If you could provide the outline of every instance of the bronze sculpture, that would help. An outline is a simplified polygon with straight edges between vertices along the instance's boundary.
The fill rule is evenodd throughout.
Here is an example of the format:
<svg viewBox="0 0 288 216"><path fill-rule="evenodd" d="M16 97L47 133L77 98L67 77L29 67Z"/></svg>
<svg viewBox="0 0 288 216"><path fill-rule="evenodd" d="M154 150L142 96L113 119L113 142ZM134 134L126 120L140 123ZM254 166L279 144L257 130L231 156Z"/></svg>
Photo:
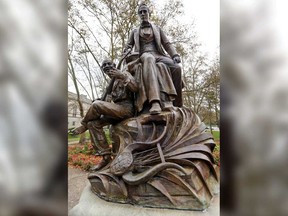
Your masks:
<svg viewBox="0 0 288 216"><path fill-rule="evenodd" d="M84 132L89 128L90 135L92 142L93 147L96 149L99 155L103 156L102 160L99 164L92 168L92 170L98 170L102 168L108 164L111 160L111 150L108 145L103 128L105 126L130 117L134 116L133 99L133 92L137 92L138 88L137 84L131 74L127 72L122 72L116 69L115 64L110 60L104 60L102 64L102 69L110 78L114 78L111 95L111 97L105 97L106 101L98 100L94 101L81 122L82 126L74 129L73 134L80 134ZM115 103L111 103L110 99L111 100Z"/></svg>
<svg viewBox="0 0 288 216"><path fill-rule="evenodd" d="M123 203L129 203L149 207L178 209L195 210L203 210L208 207L213 197L218 191L218 177L212 154L215 144L212 135L205 131L206 125L201 122L199 117L190 109L184 107L182 108L175 108L169 111L162 112L158 115L144 114L134 118L130 118L112 126L111 131L112 139L117 147L117 154L111 163L99 171L90 173L88 177L92 187L91 188L94 193L101 198L108 201Z"/></svg>
<svg viewBox="0 0 288 216"><path fill-rule="evenodd" d="M132 74L136 81L138 85L138 90L135 96L135 114L137 115L150 112L149 113L153 115L160 114L162 110L168 110L174 107L172 103L175 99L177 95L173 82L169 68L162 62L158 62L153 66L155 70L151 71L145 71L141 59L138 54L132 58L134 58L134 61L128 54L128 58L126 61L126 65L124 65L124 70L128 70ZM152 105L154 102L154 106ZM159 103L161 106L160 108Z"/></svg>
<svg viewBox="0 0 288 216"><path fill-rule="evenodd" d="M142 21L141 27L135 29L131 34L125 49L126 55L133 47L136 54L136 59L128 57L122 71L117 70L111 61L104 61L102 66L104 71L111 77L115 77L115 84L113 81L112 96L114 104L102 101L95 101L82 121L82 126L76 129L74 133L80 133L88 129L91 134L92 141L98 149L102 150L103 160L88 176L92 191L98 196L108 201L123 203L130 203L142 206L165 208L193 210L202 210L207 208L212 198L219 188L218 177L212 154L215 145L212 134L205 131L206 126L192 110L182 106L182 91L181 68L176 63L180 62L179 56L169 42L162 30L149 22L149 10L146 4L140 4L138 13ZM115 155L112 160L111 153L104 135L103 125L111 125L110 130ZM165 56L162 45L169 54L171 58Z"/></svg>
<svg viewBox="0 0 288 216"><path fill-rule="evenodd" d="M175 49L169 41L163 30L149 21L149 8L145 3L141 3L138 9L138 14L141 21L141 25L133 30L130 35L127 43L125 47L124 52L134 47L134 52L138 53L143 66L144 81L152 86L157 86L157 70L156 63L162 63L169 67L170 72L173 83L176 90L177 96L173 102L174 106L180 107L183 105L182 96L182 88L181 67L177 63L181 62L180 58ZM157 114L161 112L160 101L160 90L149 90L147 93L151 107L151 112L153 115L153 112ZM165 50L169 54L170 58L166 55Z"/></svg>

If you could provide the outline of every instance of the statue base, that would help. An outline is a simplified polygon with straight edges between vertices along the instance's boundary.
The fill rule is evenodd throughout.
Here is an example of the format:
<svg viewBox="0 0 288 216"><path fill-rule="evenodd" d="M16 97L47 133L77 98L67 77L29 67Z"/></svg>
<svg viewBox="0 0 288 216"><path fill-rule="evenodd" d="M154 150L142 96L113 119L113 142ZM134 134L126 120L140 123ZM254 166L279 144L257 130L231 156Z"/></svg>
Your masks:
<svg viewBox="0 0 288 216"><path fill-rule="evenodd" d="M132 205L128 204L123 204L108 202L96 196L92 191L90 186L86 186L83 191L79 202L76 206L69 211L69 216L109 216L113 215L122 216L137 216L142 215L142 216L146 215L153 216L176 216L174 215L181 216L219 216L220 214L219 200L219 196L214 197L209 208L204 211L196 211L174 210L165 209L147 208Z"/></svg>
<svg viewBox="0 0 288 216"><path fill-rule="evenodd" d="M100 171L90 173L88 177L91 184L92 191L99 197L107 201L137 205L145 207L174 209L185 210L196 210L201 211L207 209L210 205L212 198L219 193L219 177L212 153L215 146L212 134L206 131L206 126L192 110L187 108L175 108L171 110L157 115L144 114L137 117L128 119L113 126L111 130L114 151L116 154L114 160Z"/></svg>

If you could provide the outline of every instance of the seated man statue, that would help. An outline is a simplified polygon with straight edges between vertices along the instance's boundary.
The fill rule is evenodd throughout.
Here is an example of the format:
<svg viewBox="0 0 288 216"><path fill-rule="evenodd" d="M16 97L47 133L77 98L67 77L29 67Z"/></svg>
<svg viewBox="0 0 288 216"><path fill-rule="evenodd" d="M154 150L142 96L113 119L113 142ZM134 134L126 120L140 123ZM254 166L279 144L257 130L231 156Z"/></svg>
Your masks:
<svg viewBox="0 0 288 216"><path fill-rule="evenodd" d="M173 108L173 101L177 98L177 94L171 75L169 68L165 64L161 62L157 62L155 66L155 70L149 71L148 73L143 70L143 65L139 57L139 53L134 52L126 58L126 70L130 72L133 76L138 85L138 90L136 95L135 93L135 110L137 113L137 115L148 112L153 115L160 114L162 110L164 111L169 110ZM153 102L158 102L155 104L160 104L162 107L153 106ZM149 107L151 109L148 111Z"/></svg>
<svg viewBox="0 0 288 216"><path fill-rule="evenodd" d="M84 132L89 129L91 140L93 146L103 158L102 157L102 161L91 169L93 171L99 170L108 164L111 160L111 149L110 149L103 130L103 127L120 121L132 117L134 114L134 105L133 92L137 92L138 88L137 84L135 80L131 74L127 72L122 72L116 69L116 65L110 60L104 60L101 67L106 75L107 74L112 80L113 77L114 83L112 87L111 98L114 103L111 103L107 97L103 99L105 101L99 100L94 101L81 122L82 126L74 129L73 134L80 134Z"/></svg>
<svg viewBox="0 0 288 216"><path fill-rule="evenodd" d="M149 17L149 8L145 3L141 3L138 8L138 15L141 21L141 25L133 30L130 35L127 43L125 47L123 52L126 53L128 49L132 50L134 47L134 52L139 53L142 66L143 73L142 77L145 84L152 86L157 86L159 81L161 81L161 77L157 73L157 67L156 63L161 63L165 65L169 68L171 77L177 94L177 96L173 102L173 106L182 107L183 103L182 96L182 90L183 84L182 82L181 67L177 64L181 62L179 54L178 55L176 51L162 29L150 22ZM150 110L150 114L159 114L162 110L160 106L161 98L161 94L160 96L161 89L157 89L153 88L146 88L146 94L151 108ZM165 51L166 51L169 55L168 57Z"/></svg>

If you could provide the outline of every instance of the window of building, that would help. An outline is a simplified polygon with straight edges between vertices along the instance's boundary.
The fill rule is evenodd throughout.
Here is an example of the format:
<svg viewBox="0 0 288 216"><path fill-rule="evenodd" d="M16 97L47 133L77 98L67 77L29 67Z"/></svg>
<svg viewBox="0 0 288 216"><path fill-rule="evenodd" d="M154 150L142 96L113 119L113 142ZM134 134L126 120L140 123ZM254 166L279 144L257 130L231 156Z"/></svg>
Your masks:
<svg viewBox="0 0 288 216"><path fill-rule="evenodd" d="M72 126L75 126L75 121L73 121L72 124Z"/></svg>
<svg viewBox="0 0 288 216"><path fill-rule="evenodd" d="M73 109L73 114L72 112L73 117L76 117L77 113L77 106L74 106Z"/></svg>

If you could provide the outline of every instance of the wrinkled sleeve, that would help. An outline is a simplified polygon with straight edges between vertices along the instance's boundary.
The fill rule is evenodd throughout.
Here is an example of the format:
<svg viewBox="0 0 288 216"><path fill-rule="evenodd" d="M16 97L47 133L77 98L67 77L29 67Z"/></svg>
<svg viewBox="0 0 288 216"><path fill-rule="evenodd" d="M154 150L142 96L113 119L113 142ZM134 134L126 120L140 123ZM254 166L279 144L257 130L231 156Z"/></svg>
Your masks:
<svg viewBox="0 0 288 216"><path fill-rule="evenodd" d="M137 92L138 90L138 85L134 77L128 72L123 72L123 73L125 77L123 81L125 86L127 86L129 90L131 90L133 92Z"/></svg>
<svg viewBox="0 0 288 216"><path fill-rule="evenodd" d="M127 49L132 49L135 43L134 38L134 31L136 30L133 30L130 34L127 42L124 48L123 53L125 53L129 50Z"/></svg>
<svg viewBox="0 0 288 216"><path fill-rule="evenodd" d="M179 56L179 54L177 54L176 50L172 44L169 40L168 38L162 29L159 26L159 31L160 33L162 46L163 46L165 50L170 56L172 59L175 56Z"/></svg>

